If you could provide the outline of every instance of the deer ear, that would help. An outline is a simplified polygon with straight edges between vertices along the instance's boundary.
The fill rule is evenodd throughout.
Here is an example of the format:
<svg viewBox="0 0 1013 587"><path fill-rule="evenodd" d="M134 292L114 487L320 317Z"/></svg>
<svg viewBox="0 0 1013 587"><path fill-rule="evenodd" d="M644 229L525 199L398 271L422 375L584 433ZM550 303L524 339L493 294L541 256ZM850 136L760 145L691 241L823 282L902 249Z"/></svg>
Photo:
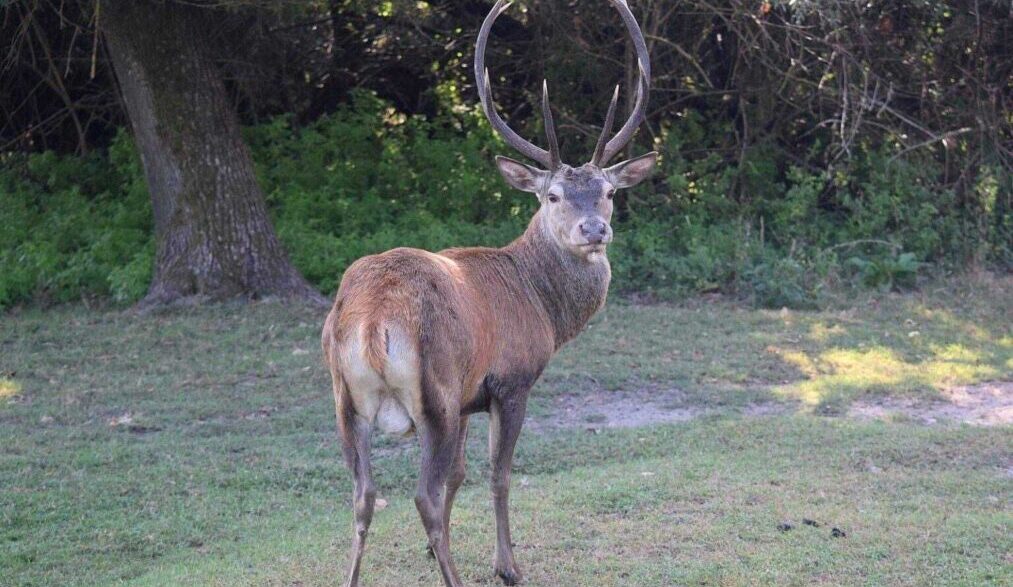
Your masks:
<svg viewBox="0 0 1013 587"><path fill-rule="evenodd" d="M650 152L650 153L631 159L619 163L604 170L605 174L609 181L618 189L631 187L638 184L649 176L657 161L658 156L658 152Z"/></svg>
<svg viewBox="0 0 1013 587"><path fill-rule="evenodd" d="M496 156L496 162L500 172L506 181L513 187L522 191L533 193L538 193L548 172L533 167L503 156Z"/></svg>

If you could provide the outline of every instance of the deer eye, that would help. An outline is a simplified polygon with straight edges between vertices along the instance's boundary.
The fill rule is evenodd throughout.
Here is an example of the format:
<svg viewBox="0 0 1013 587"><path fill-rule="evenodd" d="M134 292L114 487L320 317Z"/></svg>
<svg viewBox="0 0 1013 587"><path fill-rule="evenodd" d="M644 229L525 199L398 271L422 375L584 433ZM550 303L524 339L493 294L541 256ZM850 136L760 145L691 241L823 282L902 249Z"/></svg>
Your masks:
<svg viewBox="0 0 1013 587"><path fill-rule="evenodd" d="M616 188L612 188L608 190L606 194L606 198L610 200L612 199L616 191Z"/></svg>
<svg viewBox="0 0 1013 587"><path fill-rule="evenodd" d="M561 195L556 191L551 191L548 195L548 201L552 203L557 203L561 200Z"/></svg>

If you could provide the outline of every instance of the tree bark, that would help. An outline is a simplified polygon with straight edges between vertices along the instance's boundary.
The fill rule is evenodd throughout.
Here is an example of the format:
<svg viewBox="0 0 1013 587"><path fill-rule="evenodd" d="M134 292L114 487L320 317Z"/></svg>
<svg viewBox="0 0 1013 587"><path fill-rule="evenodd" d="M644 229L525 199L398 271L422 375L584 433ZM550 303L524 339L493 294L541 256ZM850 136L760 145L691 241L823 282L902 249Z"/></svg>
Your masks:
<svg viewBox="0 0 1013 587"><path fill-rule="evenodd" d="M324 300L290 264L269 220L262 192L257 184L250 152L242 139L237 116L230 104L211 49L210 23L224 15L218 12L186 5L142 0L105 0L100 21L136 143L140 153L153 206L157 246L154 277L141 307L171 303L184 298L226 299L241 296L275 296Z"/></svg>

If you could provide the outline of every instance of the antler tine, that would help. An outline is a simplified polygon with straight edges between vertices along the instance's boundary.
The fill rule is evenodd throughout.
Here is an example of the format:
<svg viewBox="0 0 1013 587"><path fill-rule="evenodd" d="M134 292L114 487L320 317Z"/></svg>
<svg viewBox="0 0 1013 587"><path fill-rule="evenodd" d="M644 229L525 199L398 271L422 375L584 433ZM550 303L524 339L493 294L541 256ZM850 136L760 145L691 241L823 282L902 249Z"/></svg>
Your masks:
<svg viewBox="0 0 1013 587"><path fill-rule="evenodd" d="M547 80L543 80L543 98L542 102L544 123L546 136L549 146L549 151L550 164L549 169L554 171L560 167L561 163L559 148L552 114L548 95Z"/></svg>
<svg viewBox="0 0 1013 587"><path fill-rule="evenodd" d="M605 121L600 135L595 148L591 163L596 166L601 166L603 163L602 158L608 137L612 130L619 96L620 86L617 84L611 100Z"/></svg>
<svg viewBox="0 0 1013 587"><path fill-rule="evenodd" d="M630 10L626 0L609 0L619 13L634 43L638 60L639 80L635 105L630 117L615 136L606 145L600 159L599 165L604 165L625 147L630 141L645 118L650 82L651 69L649 53L641 30L634 16Z"/></svg>
<svg viewBox="0 0 1013 587"><path fill-rule="evenodd" d="M476 84L480 97L483 110L492 126L503 138L506 143L527 157L549 168L554 170L552 157L549 152L538 147L523 138L507 125L495 109L488 70L485 66L484 61L486 48L490 31L495 21L512 3L507 0L498 0L486 18L480 29L476 44L475 61L474 65Z"/></svg>

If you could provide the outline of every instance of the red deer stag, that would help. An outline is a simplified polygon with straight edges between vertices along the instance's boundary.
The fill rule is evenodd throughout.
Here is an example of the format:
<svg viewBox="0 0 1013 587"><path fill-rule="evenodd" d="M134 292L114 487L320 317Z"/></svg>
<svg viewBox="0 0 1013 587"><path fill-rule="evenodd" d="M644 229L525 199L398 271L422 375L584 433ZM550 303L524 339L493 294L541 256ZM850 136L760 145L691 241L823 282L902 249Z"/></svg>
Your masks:
<svg viewBox="0 0 1013 587"><path fill-rule="evenodd" d="M386 433L417 432L421 448L421 470L415 502L446 586L462 585L450 553L449 519L455 495L465 476L465 445L469 415L485 410L490 413L489 448L492 465L491 483L497 530L494 570L507 586L515 584L521 575L513 555L508 518L508 493L513 452L523 421L529 391L556 350L577 335L604 303L611 277L605 250L613 235L610 225L614 190L635 185L646 177L658 159L655 152L608 167L604 166L628 144L644 118L649 87L650 65L645 40L625 0L610 0L632 36L640 64L635 106L629 119L609 141L620 88L616 88L591 162L575 168L561 163L547 92L543 84L543 116L549 150L544 150L523 139L504 122L495 109L484 55L490 29L509 3L498 0L479 31L475 60L476 83L487 118L505 142L546 169L539 169L502 156L495 159L502 175L511 186L537 195L540 205L523 235L504 248L456 248L435 253L403 247L358 260L346 270L322 333L323 351L332 376L338 426L347 463L354 476L354 539L347 586L356 586L368 530L373 515L375 495L369 452L371 431L376 424Z"/></svg>

